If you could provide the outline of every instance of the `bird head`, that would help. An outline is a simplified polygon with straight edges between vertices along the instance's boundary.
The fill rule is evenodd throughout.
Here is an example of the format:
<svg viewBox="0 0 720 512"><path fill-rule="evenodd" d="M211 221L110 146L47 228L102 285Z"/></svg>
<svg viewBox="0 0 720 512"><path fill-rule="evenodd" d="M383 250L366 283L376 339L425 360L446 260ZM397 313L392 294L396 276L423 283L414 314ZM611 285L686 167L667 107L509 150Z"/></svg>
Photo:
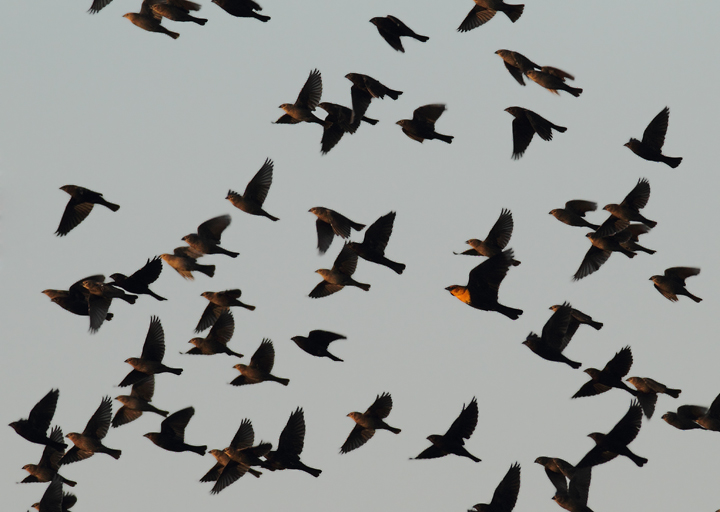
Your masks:
<svg viewBox="0 0 720 512"><path fill-rule="evenodd" d="M204 338L196 337L194 338L193 338L187 342L197 346L198 344L204 340Z"/></svg>

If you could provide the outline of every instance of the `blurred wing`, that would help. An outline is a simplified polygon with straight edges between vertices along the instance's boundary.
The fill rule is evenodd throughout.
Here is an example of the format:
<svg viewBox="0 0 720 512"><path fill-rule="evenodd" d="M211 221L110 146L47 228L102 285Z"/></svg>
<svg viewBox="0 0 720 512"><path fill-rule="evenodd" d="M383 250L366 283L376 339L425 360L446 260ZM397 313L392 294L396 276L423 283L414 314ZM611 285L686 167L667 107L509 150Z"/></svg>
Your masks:
<svg viewBox="0 0 720 512"><path fill-rule="evenodd" d="M255 201L261 206L264 202L267 196L270 187L272 183L274 164L270 158L267 158L260 170L256 174L247 185L243 197Z"/></svg>

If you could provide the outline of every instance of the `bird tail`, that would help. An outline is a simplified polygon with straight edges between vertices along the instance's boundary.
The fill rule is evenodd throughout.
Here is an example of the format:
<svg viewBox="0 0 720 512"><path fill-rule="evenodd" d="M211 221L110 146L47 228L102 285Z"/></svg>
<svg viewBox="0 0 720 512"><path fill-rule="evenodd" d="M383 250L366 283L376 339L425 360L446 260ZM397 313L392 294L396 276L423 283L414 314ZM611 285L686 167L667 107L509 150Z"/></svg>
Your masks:
<svg viewBox="0 0 720 512"><path fill-rule="evenodd" d="M661 161L666 164L672 168L675 168L679 166L682 160L682 157L671 157L661 156Z"/></svg>
<svg viewBox="0 0 720 512"><path fill-rule="evenodd" d="M77 485L77 482L69 480L65 478L60 476L61 479L64 484L69 486L74 487Z"/></svg>
<svg viewBox="0 0 720 512"><path fill-rule="evenodd" d="M401 91L399 91L388 89L387 94L389 96L394 100L397 100L399 96L400 95L404 93Z"/></svg>
<svg viewBox="0 0 720 512"><path fill-rule="evenodd" d="M240 358L244 357L243 354L238 353L233 351L229 349L227 349L227 351L228 355L232 355Z"/></svg>
<svg viewBox="0 0 720 512"><path fill-rule="evenodd" d="M170 31L166 29L164 33L165 33L174 39L176 39L178 38L180 34L175 32Z"/></svg>
<svg viewBox="0 0 720 512"><path fill-rule="evenodd" d="M237 305L247 309L251 311L253 311L257 308L255 306L251 305L245 304L239 301L237 301L238 303Z"/></svg>
<svg viewBox="0 0 720 512"><path fill-rule="evenodd" d="M194 17L190 17L191 21L192 21L202 26L206 24L208 20L206 19L198 18Z"/></svg>
<svg viewBox="0 0 720 512"><path fill-rule="evenodd" d="M305 465L301 465L300 469L305 472L312 475L312 476L317 478L321 474L322 470L309 467Z"/></svg>
<svg viewBox="0 0 720 512"><path fill-rule="evenodd" d="M270 20L272 18L271 17L259 14L253 11L252 14L252 16L259 20L263 22L266 22Z"/></svg>
<svg viewBox="0 0 720 512"><path fill-rule="evenodd" d="M236 258L239 254L240 253L231 251L218 247L219 248L221 253L229 256L233 258Z"/></svg>
<svg viewBox="0 0 720 512"><path fill-rule="evenodd" d="M521 262L517 260L513 259L511 262L512 267L513 266L517 266L521 264Z"/></svg>
<svg viewBox="0 0 720 512"><path fill-rule="evenodd" d="M454 136L445 135L437 133L436 133L434 137L438 139L449 144L451 144L454 137Z"/></svg>
<svg viewBox="0 0 720 512"><path fill-rule="evenodd" d="M641 467L646 463L648 462L648 459L638 456L631 452L628 455L631 460L639 467Z"/></svg>
<svg viewBox="0 0 720 512"><path fill-rule="evenodd" d="M636 254L636 253L621 247L621 252L629 258L633 258Z"/></svg>
<svg viewBox="0 0 720 512"><path fill-rule="evenodd" d="M160 415L164 417L167 417L169 413L166 411L158 409L150 405L150 412L153 412Z"/></svg>
<svg viewBox="0 0 720 512"><path fill-rule="evenodd" d="M112 210L114 212L118 211L120 207L119 205L105 201L104 200L99 204L101 204Z"/></svg>
<svg viewBox="0 0 720 512"><path fill-rule="evenodd" d="M565 90L575 97L579 97L582 94L583 90L582 88L574 88L572 87L568 86Z"/></svg>
<svg viewBox="0 0 720 512"><path fill-rule="evenodd" d="M640 244L635 244L635 250L647 253L651 255L655 253L657 252L654 250L649 249L639 245Z"/></svg>
<svg viewBox="0 0 720 512"><path fill-rule="evenodd" d="M376 125L379 121L375 119L369 118L365 116L364 115L361 119L361 121L363 121L372 125Z"/></svg>
<svg viewBox="0 0 720 512"><path fill-rule="evenodd" d="M355 281L354 283L355 285L356 286L364 290L365 291L369 291L370 287L370 285L368 284L360 283Z"/></svg>
<svg viewBox="0 0 720 512"><path fill-rule="evenodd" d="M212 278L214 276L215 270L215 265L200 265L198 264L195 270L196 270Z"/></svg>
<svg viewBox="0 0 720 512"><path fill-rule="evenodd" d="M112 319L114 315L113 313L107 313L105 320L109 321L112 320Z"/></svg>
<svg viewBox="0 0 720 512"><path fill-rule="evenodd" d="M580 368L581 364L581 363L573 361L567 358L563 361L574 369L576 369Z"/></svg>
<svg viewBox="0 0 720 512"><path fill-rule="evenodd" d="M205 445L199 446L187 445L190 450L202 456L206 454L207 446Z"/></svg>
<svg viewBox="0 0 720 512"><path fill-rule="evenodd" d="M258 471L251 468L249 468L248 470L248 474L249 473L255 477L258 478L262 475L262 473ZM268 20L263 20L266 21ZM269 20L269 17L268 18Z"/></svg>
<svg viewBox="0 0 720 512"><path fill-rule="evenodd" d="M355 222L350 221L351 228L357 231L359 231L365 228L365 224L363 224Z"/></svg>
<svg viewBox="0 0 720 512"><path fill-rule="evenodd" d="M122 452L121 451L121 450L110 449L108 448L106 453L108 454L117 460L118 459L120 458Z"/></svg>
<svg viewBox="0 0 720 512"><path fill-rule="evenodd" d="M697 303L701 302L702 300L702 298L700 298L691 294L688 291L687 296Z"/></svg>
<svg viewBox="0 0 720 512"><path fill-rule="evenodd" d="M172 373L176 375L181 375L183 371L183 369L179 368L174 368L166 367L168 372Z"/></svg>
<svg viewBox="0 0 720 512"><path fill-rule="evenodd" d="M603 326L604 324L600 322L592 321L588 322L588 324L592 327L597 330L600 330Z"/></svg>
<svg viewBox="0 0 720 512"><path fill-rule="evenodd" d="M681 390L677 389L666 388L665 393L669 395L674 398L678 398L681 392Z"/></svg>
<svg viewBox="0 0 720 512"><path fill-rule="evenodd" d="M513 320L516 320L519 316L523 314L523 310L512 308L499 304L498 303L498 307L496 311L504 315Z"/></svg>
<svg viewBox="0 0 720 512"><path fill-rule="evenodd" d="M655 221L650 220L643 217L642 222L647 226L650 228L654 228L657 224L657 222Z"/></svg>
<svg viewBox="0 0 720 512"><path fill-rule="evenodd" d="M524 3L519 5L507 5L504 11L503 11L513 23L517 21L523 13L524 9Z"/></svg>
<svg viewBox="0 0 720 512"><path fill-rule="evenodd" d="M148 290L149 295L150 295L159 301L164 301L168 299L158 295L150 290Z"/></svg>
<svg viewBox="0 0 720 512"><path fill-rule="evenodd" d="M269 218L269 219L273 221L277 221L280 219L276 217L269 214L265 213L265 216Z"/></svg>
<svg viewBox="0 0 720 512"><path fill-rule="evenodd" d="M413 33L411 36L412 37L422 42L425 42L429 40L429 37Z"/></svg>
<svg viewBox="0 0 720 512"><path fill-rule="evenodd" d="M126 294L120 297L120 298L130 304L134 304L136 301L138 297L137 295Z"/></svg>
<svg viewBox="0 0 720 512"><path fill-rule="evenodd" d="M551 127L552 128L561 133L563 133L568 130L566 129L568 128L552 124Z"/></svg>
<svg viewBox="0 0 720 512"><path fill-rule="evenodd" d="M272 379L271 379L285 386L287 386L289 383L289 379L285 378L274 377L276 378Z"/></svg>

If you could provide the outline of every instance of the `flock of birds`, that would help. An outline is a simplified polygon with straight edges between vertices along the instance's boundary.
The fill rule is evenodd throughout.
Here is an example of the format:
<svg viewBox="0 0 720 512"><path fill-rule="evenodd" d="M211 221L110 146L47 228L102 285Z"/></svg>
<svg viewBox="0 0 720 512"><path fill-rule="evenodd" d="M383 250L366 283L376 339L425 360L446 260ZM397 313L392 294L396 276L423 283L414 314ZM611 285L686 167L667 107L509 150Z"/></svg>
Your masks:
<svg viewBox="0 0 720 512"><path fill-rule="evenodd" d="M196 411L191 406L171 414L152 405L156 374L181 374L183 369L164 366L165 341L161 320L153 315L140 356L125 360L133 368L118 386L131 388L130 394L115 398L122 404L113 417L111 397L104 397L82 432L66 434L74 446L68 450L60 426L51 427L60 392L54 388L33 407L27 418L9 424L24 439L45 446L39 463L22 467L30 474L22 482L50 482L36 508L41 512L68 511L77 498L62 488L77 485L58 473L64 465L81 461L101 452L119 460L122 451L102 444L111 426L116 428L139 419L145 411L163 417L159 432L150 432L144 435L163 450L206 454L207 446L187 444L183 432ZM571 512L586 512L592 468L622 455L640 467L648 461L628 448L640 431L643 416L652 417L659 393L678 398L680 392L648 377L627 377L633 362L631 347L623 347L602 369L586 368L589 379L572 398L597 395L617 387L633 396L629 409L608 433L590 433L596 445L574 465L557 457L537 457L555 489L554 501ZM232 221L229 214L208 219L181 240L188 244L153 258L130 276L115 272L108 283L102 274L81 278L66 290L48 289L43 291L54 303L76 315L89 317L89 331L95 332L114 315L109 311L114 298L134 305L140 294L166 300L148 287L160 277L163 261L186 279L194 279L193 271L213 277L216 265L197 263L204 255L222 255L235 258L240 254L220 246L222 234ZM549 213L566 225L591 229L586 236L592 244L572 279L579 280L597 271L615 251L632 259L638 252L655 253L639 244L639 238L658 224L639 213L649 201L650 183L642 177L621 202L603 207L610 214L600 225L589 222L585 215L598 209L596 201L572 200ZM243 420L227 448L209 450L217 461L199 481L213 483L212 494L218 493L247 473L259 478L260 470L296 469L317 477L322 473L300 461L305 435L304 411L299 407L291 414L274 451L270 443L256 443L251 420ZM322 126L321 153L328 153L346 133L354 134L362 122L373 126L378 121L365 116L372 99L397 98L403 93L359 72L345 75L351 82L351 107L321 101L322 81L319 70L311 71L295 102L279 105L284 112L276 124L316 123ZM515 321L524 312L498 302L499 287L511 267L521 265L508 245L513 231L512 213L504 208L484 240L469 239L470 249L457 254L488 258L470 270L467 284L446 287L451 294L472 308L497 312ZM369 292L371 285L352 279L360 258L389 268L400 276L406 265L385 257L396 214L390 211L367 228L362 242L346 241L330 269L317 269L322 279L309 293L310 298L323 298L350 286ZM240 289L202 293L209 302L197 323L196 334L210 329L207 336L191 338L188 354L245 357L227 346L236 328L230 307L256 308L240 301ZM531 332L523 343L540 358L578 368L582 365L562 353L582 324L599 331L604 325L565 302L550 308L553 312L539 335ZM524 87L526 77L557 95L560 90L578 98L584 90L566 84L575 77L559 68L538 65L516 51L496 51L513 78ZM481 462L464 447L478 422L478 404L474 396L444 434L429 435L430 445L414 458L429 459L453 454ZM144 0L140 12L125 15L132 23L145 30L179 37L161 24L162 19L205 25L207 20L190 15L201 7L186 0ZM344 454L363 446L381 429L398 435L402 430L385 423L393 407L392 396L385 391L364 411L347 414L356 424L339 450ZM520 106L511 106L514 160L523 156L535 134L547 141L567 130ZM104 199L102 194L74 184L60 187L71 196L55 235L66 236L88 217L96 203L116 212L121 207ZM246 214L280 220L262 208L273 180L273 162L268 158L241 194L229 189L226 199ZM648 125L641 140L632 138L624 145L643 159L677 167L683 158L662 155L670 110L665 107ZM275 353L272 341L264 338L248 363L233 365L240 375L231 382L234 387L272 381L287 386L289 379L272 375ZM328 251L335 236L346 239L367 227L329 208L314 206L319 254ZM662 416L665 421L678 429L720 430L720 395L710 406L684 405ZM435 124L445 110L444 104L428 104L415 109L412 118L397 121L405 135L419 142L436 139L451 144L454 137L435 132ZM698 303L702 301L685 287L686 278L700 274L697 267L672 267L650 278L658 292L673 302L683 295ZM496 12L504 12L514 24L523 13L524 5L507 5L501 0L475 0L475 5L457 30L464 33L489 21ZM508 512L514 508L520 488L520 465L514 462L498 486L489 504L474 505L477 511ZM428 41L392 15L370 19L390 47L404 53L401 36ZM291 339L309 355L343 361L328 350L332 342L346 337L329 331L317 330ZM230 15L268 21L254 0L212 0ZM94 0L90 12L98 13L110 0ZM328 112L323 120L314 114L318 107Z"/></svg>

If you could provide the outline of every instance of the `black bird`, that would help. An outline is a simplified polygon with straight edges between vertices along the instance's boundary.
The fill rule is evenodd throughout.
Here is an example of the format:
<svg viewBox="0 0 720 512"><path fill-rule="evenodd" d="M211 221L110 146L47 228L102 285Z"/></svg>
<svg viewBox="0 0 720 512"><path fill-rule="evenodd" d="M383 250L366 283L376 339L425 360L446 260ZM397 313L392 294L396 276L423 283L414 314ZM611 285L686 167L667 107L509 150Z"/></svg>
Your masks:
<svg viewBox="0 0 720 512"><path fill-rule="evenodd" d="M649 124L645 130L641 141L633 138L623 145L645 160L665 163L672 168L679 166L683 157L668 157L662 154L662 147L663 147L668 126L669 116L669 108L665 107Z"/></svg>
<svg viewBox="0 0 720 512"><path fill-rule="evenodd" d="M212 326L223 311L229 311L229 307L237 306L245 308L251 311L256 310L255 306L246 304L238 300L242 293L240 289L233 289L220 292L204 292L200 295L205 298L210 302L204 310L194 332L200 332Z"/></svg>
<svg viewBox="0 0 720 512"><path fill-rule="evenodd" d="M195 412L194 407L187 407L168 416L161 424L161 431L143 434L156 445L168 451L178 452L191 451L200 455L204 455L208 446L202 446L188 445L184 440L186 427Z"/></svg>
<svg viewBox="0 0 720 512"><path fill-rule="evenodd" d="M440 134L435 131L435 123L446 109L445 104L430 104L419 107L413 111L413 119L405 119L395 122L402 127L402 130L408 137L421 143L425 140L438 139L449 144L452 143L454 136Z"/></svg>
<svg viewBox="0 0 720 512"><path fill-rule="evenodd" d="M23 478L22 483L44 482L50 482L57 477L65 484L74 487L76 482L63 478L58 472L59 468L59 462L64 454L65 450L58 450L48 443L44 449L40 460L37 465L33 464L27 464L22 468L31 474L24 479ZM49 439L58 445L63 444L63 436L61 428L57 426L52 429Z"/></svg>
<svg viewBox="0 0 720 512"><path fill-rule="evenodd" d="M358 73L349 73L344 76L354 84L351 87L351 92L353 116L353 122L359 124L357 119L363 117L372 99L375 98L383 99L386 95L395 100L404 92L391 89L370 76Z"/></svg>
<svg viewBox="0 0 720 512"><path fill-rule="evenodd" d="M338 212L328 208L322 207L313 207L308 211L317 217L316 224L316 228L318 239L318 249L320 254L324 254L331 244L335 235L339 236L344 239L350 237L352 229L359 231L365 228L365 224L361 224L353 221Z"/></svg>
<svg viewBox="0 0 720 512"><path fill-rule="evenodd" d="M129 292L137 294L147 294L153 297L157 300L162 301L167 299L156 294L149 289L149 285L157 280L162 270L162 260L159 256L155 256L152 260L148 259L147 263L140 269L128 277L120 273L115 273L109 276L114 281L110 284L119 287Z"/></svg>
<svg viewBox="0 0 720 512"><path fill-rule="evenodd" d="M400 20L393 16L389 15L385 17L375 17L370 20L376 27L379 33L392 48L396 50L404 53L404 49L400 37L404 36L413 38L422 42L426 42L430 37L417 34Z"/></svg>
<svg viewBox="0 0 720 512"><path fill-rule="evenodd" d="M266 455L267 469L274 470L294 469L303 471L317 478L321 474L321 470L309 467L300 461L300 455L304 449L305 428L304 413L302 408L298 407L290 416L287 423L280 436L276 451L271 451Z"/></svg>
<svg viewBox="0 0 720 512"><path fill-rule="evenodd" d="M192 233L187 235L182 238L192 249L200 254L223 254L235 258L240 254L220 247L221 238L222 234L231 222L231 216L226 214L209 219L198 226L197 233Z"/></svg>
<svg viewBox="0 0 720 512"><path fill-rule="evenodd" d="M59 188L68 193L71 197L65 209L58 228L55 234L58 236L65 236L88 216L92 210L95 204L100 204L115 212L121 207L119 205L106 201L101 193L95 192L80 186L72 185L66 185Z"/></svg>
<svg viewBox="0 0 720 512"><path fill-rule="evenodd" d="M59 389L51 389L32 409L27 419L20 419L9 424L20 436L33 443L49 446L59 451L63 451L67 448L67 444L53 440L46 434L55 412L59 395Z"/></svg>
<svg viewBox="0 0 720 512"><path fill-rule="evenodd" d="M597 443L580 461L576 466L576 469L598 465L613 459L618 455L623 455L631 459L637 466L642 467L648 460L639 456L630 451L627 445L633 441L639 432L642 420L642 409L637 401L633 401L628 411L612 429L607 434L603 434L595 432L588 435Z"/></svg>
<svg viewBox="0 0 720 512"><path fill-rule="evenodd" d="M515 117L512 124L513 140L513 149L512 158L517 159L521 158L529 145L535 133L544 140L549 141L553 139L552 130L564 133L568 128L556 125L532 111L518 106L513 106L504 109L509 113Z"/></svg>
<svg viewBox="0 0 720 512"><path fill-rule="evenodd" d="M268 158L260 169L250 181L242 195L230 189L226 198L236 207L252 215L267 217L274 222L280 219L267 213L262 207L272 183L274 165L272 160Z"/></svg>
<svg viewBox="0 0 720 512"><path fill-rule="evenodd" d="M473 507L475 512L510 512L514 509L520 489L520 465L516 461L510 468L496 489L491 500L490 504L477 504ZM472 510L467 512L473 512Z"/></svg>
<svg viewBox="0 0 720 512"><path fill-rule="evenodd" d="M507 245L512 235L514 225L511 211L503 208L500 215L488 234L485 240L471 239L465 242L473 248L460 253L454 253L457 254L491 257L501 252ZM513 259L512 266L520 265L519 261Z"/></svg>
<svg viewBox="0 0 720 512"><path fill-rule="evenodd" d="M366 260L389 268L398 274L402 274L407 265L395 262L385 257L384 253L393 229L396 212L391 212L379 218L367 229L362 243L350 242L346 245L360 257Z"/></svg>
<svg viewBox="0 0 720 512"><path fill-rule="evenodd" d="M237 17L250 17L266 22L271 19L269 16L261 15L255 11L262 11L262 7L253 0L211 0L213 2L231 15Z"/></svg>
<svg viewBox="0 0 720 512"><path fill-rule="evenodd" d="M301 336L295 336L290 339L297 344L297 346L307 353L317 357L327 357L333 360L342 362L343 360L328 352L328 347L331 342L341 339L347 339L346 336L323 330L311 330L307 337Z"/></svg>
<svg viewBox="0 0 720 512"><path fill-rule="evenodd" d="M116 413L111 423L112 427L118 427L133 421L141 416L143 412L152 412L167 418L168 411L161 410L155 407L150 403L154 394L155 380L154 375L149 376L151 377L137 383L133 384L130 395L120 395L115 398L123 404Z"/></svg>
<svg viewBox="0 0 720 512"><path fill-rule="evenodd" d="M425 459L442 457L449 454L454 454L469 458L475 462L480 462L481 460L468 452L464 446L464 440L469 439L473 433L476 427L478 419L478 407L476 398L474 396L470 403L466 406L464 405L461 413L444 435L430 435L427 439L433 444L419 454L415 459Z"/></svg>
<svg viewBox="0 0 720 512"><path fill-rule="evenodd" d="M592 379L584 384L575 394L572 398L591 396L603 393L613 388L623 389L634 396L638 394L636 391L628 387L621 379L627 375L633 362L633 359L630 347L626 346L618 352L615 355L605 366L602 370L591 368L584 370Z"/></svg>
<svg viewBox="0 0 720 512"><path fill-rule="evenodd" d="M523 343L525 345L542 358L551 361L565 363L575 369L580 367L581 363L573 361L568 358L562 353L567 346L572 336L567 335L572 316L572 308L569 303L565 303L561 306L558 306L543 327L540 338L532 331Z"/></svg>
<svg viewBox="0 0 720 512"><path fill-rule="evenodd" d="M524 8L524 4L507 4L502 0L474 0L476 5L471 10L456 31L463 32L467 32L484 24L494 17L497 12L504 12L513 24L519 19L523 12Z"/></svg>

